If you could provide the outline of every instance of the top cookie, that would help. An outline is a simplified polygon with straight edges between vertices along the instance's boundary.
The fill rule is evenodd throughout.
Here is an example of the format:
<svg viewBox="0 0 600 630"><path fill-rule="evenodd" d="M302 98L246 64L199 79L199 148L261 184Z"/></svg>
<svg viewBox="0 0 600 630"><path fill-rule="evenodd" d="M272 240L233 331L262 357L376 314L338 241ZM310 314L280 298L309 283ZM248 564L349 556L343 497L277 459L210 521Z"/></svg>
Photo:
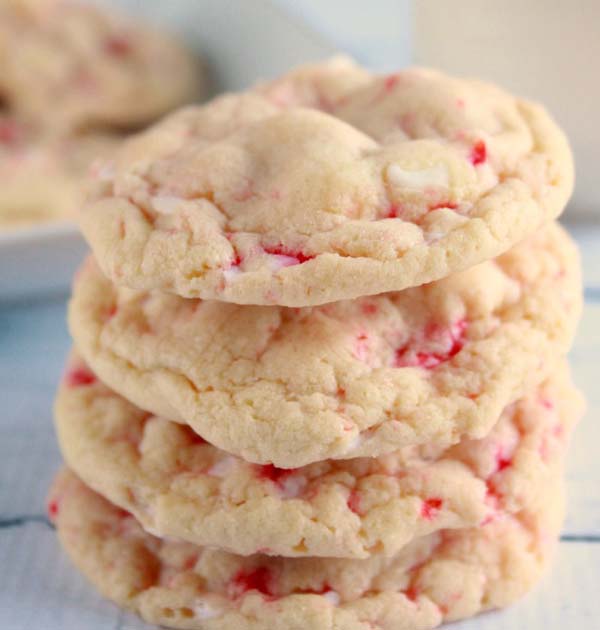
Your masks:
<svg viewBox="0 0 600 630"><path fill-rule="evenodd" d="M172 38L156 31L90 5L64 0L12 0L0 6L0 99L21 116L59 132L92 127L139 128L175 107L195 99L201 90L201 72L193 57Z"/></svg>
<svg viewBox="0 0 600 630"><path fill-rule="evenodd" d="M180 111L126 145L113 165L93 184L81 226L104 272L117 284L139 289L161 289L181 295L246 304L313 305L418 286L499 255L562 211L572 190L573 168L567 140L543 108L484 83L448 77L432 70L413 69L386 76L373 76L346 59L336 59L325 64L301 69L246 93L225 95L204 106Z"/></svg>

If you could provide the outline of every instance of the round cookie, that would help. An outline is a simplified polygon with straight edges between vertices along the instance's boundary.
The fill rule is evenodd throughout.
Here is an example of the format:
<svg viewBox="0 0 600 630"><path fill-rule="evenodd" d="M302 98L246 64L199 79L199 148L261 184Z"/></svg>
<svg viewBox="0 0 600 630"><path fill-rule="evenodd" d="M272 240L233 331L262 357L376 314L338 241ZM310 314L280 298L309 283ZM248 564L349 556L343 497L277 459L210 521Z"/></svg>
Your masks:
<svg viewBox="0 0 600 630"><path fill-rule="evenodd" d="M144 532L132 516L115 507L88 488L72 473L66 470L59 475L50 494L49 512L57 527L59 539L73 561L104 596L140 614L147 622L167 627L204 630L427 630L443 622L469 617L486 610L507 606L528 591L540 577L553 549L563 513L560 482L546 488L543 509L500 518L481 528L443 531L416 540L393 558L378 556L365 560L277 558L258 555L245 558L222 551L154 537Z"/></svg>
<svg viewBox="0 0 600 630"><path fill-rule="evenodd" d="M69 314L71 332L84 359L107 385L140 407L163 417L186 423L213 445L256 463L292 468L327 459L344 459L385 454L409 445L430 443L447 445L465 437L484 437L505 407L546 378L569 348L581 308L578 252L562 228L552 224L499 258L428 285L399 292L312 308L254 307L187 299L159 292L141 292L113 286L90 259L76 279Z"/></svg>
<svg viewBox="0 0 600 630"><path fill-rule="evenodd" d="M323 462L292 470L249 464L202 441L190 428L145 413L103 385L77 356L72 357L55 406L59 440L66 463L87 485L130 513L153 535L171 537L244 555L259 553L292 557L306 556L364 558L376 553L392 557L413 539L442 529L475 527L497 518L498 514L536 508L545 487L562 467L568 434L581 412L581 399L564 369L523 399L507 408L488 436L481 440L467 440L446 450L431 447L409 448L383 457Z"/></svg>
<svg viewBox="0 0 600 630"><path fill-rule="evenodd" d="M542 108L485 83L449 77L430 70L406 70L390 76L372 76L348 61L336 59L332 63L303 69L246 93L226 95L202 107L174 114L126 146L110 171L96 181L81 219L82 229L106 275L119 285L143 290L160 289L181 295L245 304L308 306L419 286L501 254L563 211L573 186L573 165L565 135Z"/></svg>
<svg viewBox="0 0 600 630"><path fill-rule="evenodd" d="M0 62L2 69L0 80L0 95L11 110L27 120L32 120L55 132L107 127L124 129L139 128L177 106L195 99L201 91L201 74L197 62L172 38L151 28L89 4L63 0L12 0L0 6Z"/></svg>
<svg viewBox="0 0 600 630"><path fill-rule="evenodd" d="M82 179L94 161L101 157L105 157L114 150L120 140L117 136L106 134L87 134L79 136L56 137L50 138L24 123L0 114L0 209L0 229L17 227L49 220L62 219L74 220L76 213L80 208L84 197Z"/></svg>

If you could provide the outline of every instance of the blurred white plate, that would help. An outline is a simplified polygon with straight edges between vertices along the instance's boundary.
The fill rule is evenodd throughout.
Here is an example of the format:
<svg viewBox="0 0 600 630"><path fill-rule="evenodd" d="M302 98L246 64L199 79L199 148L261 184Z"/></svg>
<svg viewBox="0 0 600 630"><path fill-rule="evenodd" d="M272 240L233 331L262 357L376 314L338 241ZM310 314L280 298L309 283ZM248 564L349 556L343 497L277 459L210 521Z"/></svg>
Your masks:
<svg viewBox="0 0 600 630"><path fill-rule="evenodd" d="M85 255L87 247L75 224L70 222L55 223L4 232L0 232L0 301L16 299L35 293L50 293L66 289L70 284L74 271Z"/></svg>

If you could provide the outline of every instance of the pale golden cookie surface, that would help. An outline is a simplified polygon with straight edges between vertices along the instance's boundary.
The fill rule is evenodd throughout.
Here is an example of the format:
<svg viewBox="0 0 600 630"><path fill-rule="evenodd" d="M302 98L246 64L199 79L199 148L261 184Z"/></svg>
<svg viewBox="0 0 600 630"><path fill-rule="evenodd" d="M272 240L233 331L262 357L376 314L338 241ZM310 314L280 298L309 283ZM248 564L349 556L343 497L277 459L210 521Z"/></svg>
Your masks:
<svg viewBox="0 0 600 630"><path fill-rule="evenodd" d="M447 530L418 539L393 558L378 556L365 560L274 558L258 555L246 558L221 551L156 538L144 532L132 516L116 508L87 487L72 473L65 470L58 477L51 492L49 508L61 541L74 563L106 597L140 614L147 622L190 630L427 630L447 621L469 617L486 610L506 606L525 594L539 579L551 555L563 516L561 483L556 481L545 489L543 508L497 519L481 529Z"/></svg>
<svg viewBox="0 0 600 630"><path fill-rule="evenodd" d="M245 93L225 95L203 107L179 111L125 147L110 173L97 181L82 217L82 228L104 272L119 285L140 289L161 289L187 297L199 297L243 304L314 305L421 285L499 255L561 213L573 188L573 164L566 139L544 109L485 83L448 77L430 70L407 70L385 77L371 75L346 60L337 59L323 65L296 70L288 76Z"/></svg>
<svg viewBox="0 0 600 630"><path fill-rule="evenodd" d="M502 514L535 509L549 482L561 470L571 428L581 414L582 402L564 367L546 383L506 409L488 436L480 440L467 440L447 449L427 447L411 448L382 457L323 462L292 470L249 464L202 441L190 428L144 413L104 386L76 355L71 360L56 403L57 430L63 455L70 468L89 486L135 516L148 532L246 555L257 553L295 557L307 556L361 558L375 554L394 555L415 538L440 530L481 526Z"/></svg>
<svg viewBox="0 0 600 630"><path fill-rule="evenodd" d="M572 242L563 230L553 224L500 257L428 285L399 292L311 308L245 307L224 303L187 299L159 292L141 292L112 286L91 259L78 274L70 307L70 328L79 352L104 383L140 407L166 418L189 424L199 435L218 447L256 463L291 468L330 458L341 459L385 454L410 445L430 443L447 445L466 437L484 437L505 408L551 374L559 358L568 352L580 313L581 297L578 255Z"/></svg>

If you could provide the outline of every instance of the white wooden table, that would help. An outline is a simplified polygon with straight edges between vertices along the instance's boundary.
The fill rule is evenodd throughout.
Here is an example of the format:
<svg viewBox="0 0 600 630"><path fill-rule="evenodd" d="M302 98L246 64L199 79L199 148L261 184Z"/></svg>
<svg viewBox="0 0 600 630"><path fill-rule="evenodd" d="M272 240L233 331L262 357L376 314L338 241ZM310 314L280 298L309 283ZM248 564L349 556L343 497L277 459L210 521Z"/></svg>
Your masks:
<svg viewBox="0 0 600 630"><path fill-rule="evenodd" d="M70 342L64 324L64 297L0 307L0 630L132 630L148 627L101 599L71 565L59 548L54 534L45 517L45 496L50 479L61 463L53 431L51 406L54 392ZM583 248L586 271L586 308L572 357L576 380L585 391L588 399L588 413L576 432L569 461L570 508L554 570L535 593L508 611L490 614L452 627L456 630L562 630L566 628L600 629L600 599L597 595L600 579L600 461L598 449L600 431L596 423L600 418L600 388L597 384L600 366L600 226L574 229Z"/></svg>

